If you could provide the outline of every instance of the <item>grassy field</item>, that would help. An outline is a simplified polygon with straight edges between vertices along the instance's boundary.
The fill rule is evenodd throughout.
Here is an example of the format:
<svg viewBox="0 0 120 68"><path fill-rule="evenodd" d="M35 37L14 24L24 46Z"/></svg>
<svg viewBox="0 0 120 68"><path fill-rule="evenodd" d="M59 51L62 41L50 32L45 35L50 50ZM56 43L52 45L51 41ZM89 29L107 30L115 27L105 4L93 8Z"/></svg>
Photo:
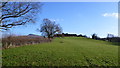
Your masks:
<svg viewBox="0 0 120 68"><path fill-rule="evenodd" d="M3 66L117 66L118 64L118 48L119 46L113 44L105 41L102 41L90 39L77 37L68 37L64 38L57 38L52 41L54 42L48 43L39 44L23 46L14 48L6 49L2 51L3 56L2 59Z"/></svg>

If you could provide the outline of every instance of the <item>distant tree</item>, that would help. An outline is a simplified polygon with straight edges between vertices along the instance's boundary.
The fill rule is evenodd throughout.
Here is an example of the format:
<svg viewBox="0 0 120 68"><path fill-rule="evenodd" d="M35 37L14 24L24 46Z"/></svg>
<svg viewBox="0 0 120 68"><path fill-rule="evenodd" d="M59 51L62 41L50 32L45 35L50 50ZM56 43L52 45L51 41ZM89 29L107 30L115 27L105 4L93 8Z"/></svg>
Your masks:
<svg viewBox="0 0 120 68"><path fill-rule="evenodd" d="M80 34L76 37L82 37L82 34Z"/></svg>
<svg viewBox="0 0 120 68"><path fill-rule="evenodd" d="M2 14L0 16L0 28L1 32L3 30L9 30L7 29L14 27L12 26L25 25L23 24L31 22L34 23L35 21L35 17L37 12L41 12L37 9L40 9L42 5L41 3L33 2L1 2L0 8L0 12L2 12Z"/></svg>
<svg viewBox="0 0 120 68"><path fill-rule="evenodd" d="M114 35L112 34L108 34L107 36L107 40L111 42L112 38L114 38Z"/></svg>
<svg viewBox="0 0 120 68"><path fill-rule="evenodd" d="M87 38L87 36L85 35L81 36Z"/></svg>
<svg viewBox="0 0 120 68"><path fill-rule="evenodd" d="M93 33L95 34L92 34L92 39L97 39L97 37L98 39L97 34Z"/></svg>
<svg viewBox="0 0 120 68"><path fill-rule="evenodd" d="M113 34L109 34L108 33L107 38L111 38L115 36Z"/></svg>
<svg viewBox="0 0 120 68"><path fill-rule="evenodd" d="M46 18L47 19L43 19L43 23L41 25L40 29L37 29L41 32L42 32L43 37L44 36L47 36L49 39L54 37L54 34L59 33L59 34L62 33L62 29L59 24L56 24L55 21L52 21Z"/></svg>

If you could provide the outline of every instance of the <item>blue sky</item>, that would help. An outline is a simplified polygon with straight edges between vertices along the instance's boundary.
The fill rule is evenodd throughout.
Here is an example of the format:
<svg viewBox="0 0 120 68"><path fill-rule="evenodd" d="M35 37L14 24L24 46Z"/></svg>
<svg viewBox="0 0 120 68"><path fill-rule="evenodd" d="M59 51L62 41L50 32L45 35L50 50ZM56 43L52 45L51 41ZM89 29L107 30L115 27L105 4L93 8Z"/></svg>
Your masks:
<svg viewBox="0 0 120 68"><path fill-rule="evenodd" d="M32 22L30 25L30 23L23 26L18 26L11 29L11 31L13 34L22 35L35 34L40 35L40 33L35 30L38 28L39 28L41 23L44 18L47 18L51 20L55 20L57 24L58 23L59 23L63 29L63 32L68 33L85 34L83 35L91 36L91 34L95 33L100 37L106 37L108 33L115 34L113 35L118 35L118 15L117 17L118 9L118 3L116 2L45 2L42 4L44 4L42 8L41 13L36 15L37 16L38 16L36 23L33 24Z"/></svg>

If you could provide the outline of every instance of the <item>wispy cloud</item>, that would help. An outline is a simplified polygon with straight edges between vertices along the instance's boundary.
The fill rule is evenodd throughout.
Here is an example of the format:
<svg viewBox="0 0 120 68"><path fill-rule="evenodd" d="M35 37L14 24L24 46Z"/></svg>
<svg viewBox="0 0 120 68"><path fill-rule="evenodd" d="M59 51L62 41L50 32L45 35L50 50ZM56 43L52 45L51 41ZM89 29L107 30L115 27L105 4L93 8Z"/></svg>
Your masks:
<svg viewBox="0 0 120 68"><path fill-rule="evenodd" d="M65 20L63 19L56 18L58 19L51 18L50 20L58 22L61 22Z"/></svg>
<svg viewBox="0 0 120 68"><path fill-rule="evenodd" d="M111 17L118 18L118 13L105 13L103 14L102 15L102 16L107 17Z"/></svg>

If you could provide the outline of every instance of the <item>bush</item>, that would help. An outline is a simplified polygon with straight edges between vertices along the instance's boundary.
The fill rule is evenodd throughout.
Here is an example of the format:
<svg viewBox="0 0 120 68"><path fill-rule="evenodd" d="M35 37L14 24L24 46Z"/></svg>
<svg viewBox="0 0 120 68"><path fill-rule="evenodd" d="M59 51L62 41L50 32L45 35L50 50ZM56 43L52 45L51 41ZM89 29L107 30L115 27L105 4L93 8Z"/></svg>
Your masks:
<svg viewBox="0 0 120 68"><path fill-rule="evenodd" d="M40 43L49 42L51 41L47 38L41 37L42 36L37 37L25 36L7 36L9 37L2 38L2 48L8 48L12 46L19 46L24 45L35 44Z"/></svg>

